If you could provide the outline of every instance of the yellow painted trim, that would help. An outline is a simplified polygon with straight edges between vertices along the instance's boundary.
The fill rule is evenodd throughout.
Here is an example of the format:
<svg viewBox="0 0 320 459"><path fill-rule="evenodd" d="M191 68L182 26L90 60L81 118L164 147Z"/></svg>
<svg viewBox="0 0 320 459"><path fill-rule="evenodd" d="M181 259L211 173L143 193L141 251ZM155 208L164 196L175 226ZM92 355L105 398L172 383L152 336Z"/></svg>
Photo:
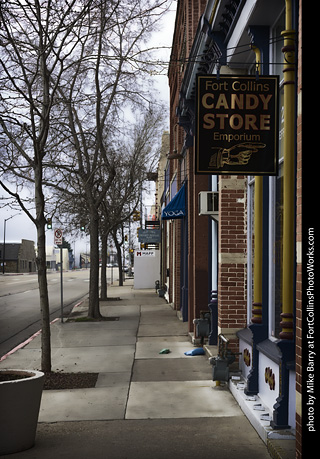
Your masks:
<svg viewBox="0 0 320 459"><path fill-rule="evenodd" d="M216 0L216 1L213 7L209 22L210 24L211 26L217 9L218 5L220 1L221 0Z"/></svg>
<svg viewBox="0 0 320 459"><path fill-rule="evenodd" d="M294 166L295 132L295 56L294 43L295 31L292 30L292 9L291 0L286 0L286 30L282 32L284 39L284 44L283 51L285 56L283 69L284 75L284 155L283 200L283 249L282 302L282 335L280 332L280 337L285 338L293 337L293 309L294 293L293 289L294 275L294 245L295 209L295 198L294 189L295 189L294 176L295 164ZM288 325L286 328L286 321Z"/></svg>

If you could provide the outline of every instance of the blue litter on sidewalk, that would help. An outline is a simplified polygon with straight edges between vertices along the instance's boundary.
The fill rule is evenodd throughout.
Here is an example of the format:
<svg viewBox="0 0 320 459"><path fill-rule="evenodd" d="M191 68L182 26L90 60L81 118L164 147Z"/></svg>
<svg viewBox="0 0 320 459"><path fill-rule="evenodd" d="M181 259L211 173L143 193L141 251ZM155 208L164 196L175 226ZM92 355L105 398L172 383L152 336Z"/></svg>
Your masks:
<svg viewBox="0 0 320 459"><path fill-rule="evenodd" d="M200 355L204 355L205 353L204 349L202 348L198 348L194 349L190 351L185 352L184 354L187 355L191 356Z"/></svg>

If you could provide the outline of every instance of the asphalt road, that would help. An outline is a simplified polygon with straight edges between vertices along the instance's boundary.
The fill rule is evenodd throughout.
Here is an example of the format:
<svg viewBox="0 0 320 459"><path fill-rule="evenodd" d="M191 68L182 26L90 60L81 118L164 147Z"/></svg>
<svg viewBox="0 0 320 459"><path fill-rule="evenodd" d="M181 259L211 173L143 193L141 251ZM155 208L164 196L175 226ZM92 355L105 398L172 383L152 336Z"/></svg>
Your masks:
<svg viewBox="0 0 320 459"><path fill-rule="evenodd" d="M0 276L0 358L15 347L27 339L35 333L41 328L40 317L40 305L37 274L28 274L26 275L8 275ZM63 272L63 308L64 314L68 314L72 307L78 302L88 295L89 287L89 269L85 270ZM60 273L56 272L52 273L48 273L48 284L50 307L51 320L61 316L61 287Z"/></svg>

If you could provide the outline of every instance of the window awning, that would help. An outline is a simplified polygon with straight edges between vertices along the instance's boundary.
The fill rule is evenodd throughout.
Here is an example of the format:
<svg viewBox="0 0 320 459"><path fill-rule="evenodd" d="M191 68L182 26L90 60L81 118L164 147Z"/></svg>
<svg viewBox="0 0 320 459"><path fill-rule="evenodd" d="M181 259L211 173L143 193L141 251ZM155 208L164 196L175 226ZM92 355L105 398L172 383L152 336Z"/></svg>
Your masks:
<svg viewBox="0 0 320 459"><path fill-rule="evenodd" d="M186 214L185 197L185 184L183 184L183 185L177 193L162 211L162 218L163 220L183 218Z"/></svg>

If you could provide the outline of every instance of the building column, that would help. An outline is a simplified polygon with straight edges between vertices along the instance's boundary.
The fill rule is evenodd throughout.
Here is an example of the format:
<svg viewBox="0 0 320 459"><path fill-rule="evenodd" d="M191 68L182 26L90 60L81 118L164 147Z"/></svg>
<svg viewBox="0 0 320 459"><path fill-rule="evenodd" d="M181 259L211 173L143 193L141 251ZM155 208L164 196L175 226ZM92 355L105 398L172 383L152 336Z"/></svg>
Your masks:
<svg viewBox="0 0 320 459"><path fill-rule="evenodd" d="M296 114L295 105L296 88L295 83L295 33L292 29L292 0L286 0L286 30L282 32L284 39L284 45L282 49L284 56L284 160L283 187L283 247L282 300L281 326L282 330L279 335L281 339L277 344L281 352L282 358L280 370L280 385L279 396L274 407L273 419L269 425L275 429L287 429L289 418L288 414L289 396L289 364L295 360L295 349L293 339L294 335L293 322L295 259L295 148L295 118Z"/></svg>
<svg viewBox="0 0 320 459"><path fill-rule="evenodd" d="M189 174L188 193L188 241L189 245L188 262L188 313L189 331L194 333L195 327L192 320L200 317L200 311L204 310L208 310L209 297L208 276L208 219L198 215L198 193L208 189L208 180L207 176L194 175L193 170L193 165L194 161L192 148L190 148L188 159Z"/></svg>
<svg viewBox="0 0 320 459"><path fill-rule="evenodd" d="M262 283L263 253L263 177L259 176L255 176L254 201L254 279L252 316L251 321L256 324L262 324ZM256 70L259 75L261 71L261 54L259 48L252 46L252 48L256 55Z"/></svg>

